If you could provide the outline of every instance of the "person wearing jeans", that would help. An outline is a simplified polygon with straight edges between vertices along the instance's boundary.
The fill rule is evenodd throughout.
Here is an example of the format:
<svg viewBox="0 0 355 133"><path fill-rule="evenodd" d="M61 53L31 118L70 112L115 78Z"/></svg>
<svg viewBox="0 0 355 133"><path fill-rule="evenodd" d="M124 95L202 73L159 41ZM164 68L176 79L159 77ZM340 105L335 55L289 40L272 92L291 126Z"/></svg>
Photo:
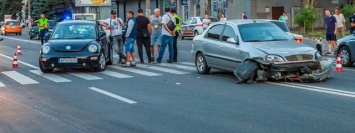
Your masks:
<svg viewBox="0 0 355 133"><path fill-rule="evenodd" d="M39 32L39 36L41 39L41 43L42 45L47 42L47 37L45 37L45 35L48 31L48 27L49 25L47 17L46 19L44 13L41 13L40 17L41 17L38 21Z"/></svg>
<svg viewBox="0 0 355 133"><path fill-rule="evenodd" d="M157 62L160 63L161 63L162 59L163 58L166 47L169 45L169 59L168 63L173 63L174 55L173 42L175 34L176 29L170 30L167 25L171 20L176 26L176 22L174 16L170 13L170 9L168 8L165 9L166 14L162 17L162 25L163 23L162 32L162 42L160 50L159 57L157 58Z"/></svg>
<svg viewBox="0 0 355 133"><path fill-rule="evenodd" d="M175 31L176 29L173 43L174 53L174 62L177 62L177 57L178 53L177 46L177 42L179 35L180 28L181 22L181 18L176 14L176 10L174 8L173 10L172 8L171 13L174 17L176 21L176 26Z"/></svg>

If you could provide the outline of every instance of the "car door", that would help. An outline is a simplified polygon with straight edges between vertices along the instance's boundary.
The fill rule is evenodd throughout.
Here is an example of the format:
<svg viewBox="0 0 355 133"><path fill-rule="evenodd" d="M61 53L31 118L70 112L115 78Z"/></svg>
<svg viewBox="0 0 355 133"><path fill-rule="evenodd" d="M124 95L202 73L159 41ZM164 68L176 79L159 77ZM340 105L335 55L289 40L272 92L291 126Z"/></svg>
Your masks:
<svg viewBox="0 0 355 133"><path fill-rule="evenodd" d="M97 26L100 24L96 24L96 29L98 30L96 30L98 35L100 39L100 43L103 49L104 49L105 57L106 55L106 59L107 61L110 57L110 49L111 51L110 46L107 41L106 36L100 36L101 34L99 33L106 33L102 27L101 26Z"/></svg>
<svg viewBox="0 0 355 133"><path fill-rule="evenodd" d="M221 39L220 41L220 36L222 33L223 29L225 25L223 24L217 24L208 29L208 31L206 31L206 34L203 42L204 54L209 66L210 66L214 67L219 66L220 63L222 63L220 55L222 52L220 47Z"/></svg>
<svg viewBox="0 0 355 133"><path fill-rule="evenodd" d="M227 69L232 71L237 67L238 67L243 60L245 58L242 58L243 55L241 50L240 49L240 45L239 45L236 43L229 42L226 40L231 39L238 39L237 36L238 36L236 31L233 25L227 24L225 27L223 33L222 31L222 35L221 39L222 43L220 45L221 51L223 51L221 55L222 60L221 64L223 64L223 67Z"/></svg>
<svg viewBox="0 0 355 133"><path fill-rule="evenodd" d="M188 29L192 31L193 34L196 33L194 32L199 30L197 29L196 28L198 23L198 19L197 21L198 18L193 18L191 21L190 26L189 24ZM203 32L198 32L198 34L201 34Z"/></svg>
<svg viewBox="0 0 355 133"><path fill-rule="evenodd" d="M182 23L181 28L180 27L183 36L190 36L194 33L193 32L188 30L187 27L190 25L192 18L189 18L189 19Z"/></svg>

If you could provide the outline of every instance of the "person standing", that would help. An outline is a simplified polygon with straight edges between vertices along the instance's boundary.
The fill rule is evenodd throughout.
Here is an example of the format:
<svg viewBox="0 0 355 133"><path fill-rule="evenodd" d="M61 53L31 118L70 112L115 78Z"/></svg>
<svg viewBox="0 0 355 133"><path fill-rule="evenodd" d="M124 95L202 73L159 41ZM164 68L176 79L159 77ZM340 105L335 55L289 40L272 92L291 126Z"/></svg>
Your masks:
<svg viewBox="0 0 355 133"><path fill-rule="evenodd" d="M122 66L124 67L128 67L132 66L134 67L136 66L135 62L136 56L134 52L134 47L133 45L136 39L137 31L137 25L136 21L134 17L134 13L131 11L130 10L127 14L128 22L127 20L127 25L125 31L125 44L126 60L126 64ZM131 56L132 58L132 65L130 62Z"/></svg>
<svg viewBox="0 0 355 133"><path fill-rule="evenodd" d="M209 18L208 14L206 14L204 19L202 20L203 26L204 31L206 28L208 28L208 27L211 22L211 20Z"/></svg>
<svg viewBox="0 0 355 133"><path fill-rule="evenodd" d="M152 28L151 45L151 61L155 61L155 57L154 56L155 52L155 48L153 47L157 46L157 50L159 53L160 49L161 40L162 32L162 17L160 15L160 9L158 8L157 7L154 11L154 15L151 15L150 18L151 24L153 28Z"/></svg>
<svg viewBox="0 0 355 133"><path fill-rule="evenodd" d="M279 20L287 24L288 18L286 14L286 12L282 12L284 13L279 17Z"/></svg>
<svg viewBox="0 0 355 133"><path fill-rule="evenodd" d="M140 59L140 63L144 64L144 62L143 49L142 51L143 45L144 45L148 59L148 63L153 63L151 60L151 50L150 52L151 42L150 37L152 33L152 28L149 19L143 15L143 10L139 8L137 17L135 18L137 23L137 42L138 52Z"/></svg>
<svg viewBox="0 0 355 133"><path fill-rule="evenodd" d="M47 42L47 37L46 39L45 35L48 31L48 27L49 25L48 20L49 19L45 18L45 14L43 13L41 13L40 18L38 21L39 33L39 35L41 39L41 45L42 45Z"/></svg>
<svg viewBox="0 0 355 133"><path fill-rule="evenodd" d="M355 11L352 16L351 14L350 18L349 16L350 28L350 32L352 35L355 30Z"/></svg>
<svg viewBox="0 0 355 133"><path fill-rule="evenodd" d="M157 62L160 63L161 63L163 55L164 55L165 50L168 44L169 46L169 62L167 63L173 63L174 56L173 41L174 37L173 39L176 30L175 28L171 30L169 29L168 24L169 22L170 24L172 23L176 25L176 22L173 15L171 15L170 10L170 8L166 8L165 10L166 14L162 17L162 25L163 23L162 32L162 43L160 51L159 56L157 59Z"/></svg>
<svg viewBox="0 0 355 133"><path fill-rule="evenodd" d="M181 18L176 14L176 10L175 9L171 9L171 13L174 17L176 22L176 26L175 31L176 29L173 43L174 53L174 58L173 62L177 62L177 56L178 52L177 47L177 40L179 36L180 27L181 23Z"/></svg>
<svg viewBox="0 0 355 133"><path fill-rule="evenodd" d="M340 36L342 37L338 37L341 38L345 36L345 34L346 29L345 22L346 22L343 14L341 12L340 14L339 8L336 8L335 10L335 14L333 15L336 19L337 23L337 31L339 36Z"/></svg>
<svg viewBox="0 0 355 133"><path fill-rule="evenodd" d="M331 15L329 10L326 10L325 12L326 18L325 16L326 30L326 39L328 42L328 52L325 54L331 54L332 50L332 47L333 45L335 49L336 47L336 42L337 26L337 21L335 17Z"/></svg>
<svg viewBox="0 0 355 133"><path fill-rule="evenodd" d="M242 12L242 18L244 19L248 19L248 18L245 12Z"/></svg>
<svg viewBox="0 0 355 133"><path fill-rule="evenodd" d="M120 18L117 17L117 13L116 10L112 10L111 13L111 18L109 18L102 22L101 25L109 29L110 33L109 34L109 39L113 45L116 53L119 55L119 59L118 63L121 64L125 64L123 61L125 60L126 56L125 57L124 52L123 48L124 48L122 41L122 28L125 28L125 26L123 22Z"/></svg>
<svg viewBox="0 0 355 133"><path fill-rule="evenodd" d="M221 16L220 21L223 21L228 19L225 17L225 13L222 13Z"/></svg>

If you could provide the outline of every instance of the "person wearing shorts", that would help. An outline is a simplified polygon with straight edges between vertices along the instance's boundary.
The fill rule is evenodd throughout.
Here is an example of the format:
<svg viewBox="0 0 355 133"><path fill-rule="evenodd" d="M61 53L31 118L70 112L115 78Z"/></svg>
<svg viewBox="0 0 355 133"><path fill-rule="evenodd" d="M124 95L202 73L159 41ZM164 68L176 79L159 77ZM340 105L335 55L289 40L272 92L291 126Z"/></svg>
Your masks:
<svg viewBox="0 0 355 133"><path fill-rule="evenodd" d="M337 22L335 17L331 15L329 10L326 10L325 12L326 18L325 16L326 30L326 39L328 42L328 52L325 54L331 54L332 52L332 46L333 46L335 50L336 46L336 42L337 26Z"/></svg>
<svg viewBox="0 0 355 133"><path fill-rule="evenodd" d="M137 25L136 21L134 17L134 13L131 11L130 10L127 14L128 21L127 22L125 38L125 44L126 60L126 64L122 66L125 67L130 67L130 66L134 67L136 66L135 62L136 56L134 51L134 47L133 45L136 39L137 29ZM132 58L132 63L131 60L131 56Z"/></svg>
<svg viewBox="0 0 355 133"><path fill-rule="evenodd" d="M158 8L157 7L154 11L154 15L151 15L149 19L150 19L151 24L153 28L152 28L151 45L151 60L154 61L155 61L154 52L155 48L153 47L157 46L157 51L160 51L161 40L162 32L162 17L160 15L160 9Z"/></svg>

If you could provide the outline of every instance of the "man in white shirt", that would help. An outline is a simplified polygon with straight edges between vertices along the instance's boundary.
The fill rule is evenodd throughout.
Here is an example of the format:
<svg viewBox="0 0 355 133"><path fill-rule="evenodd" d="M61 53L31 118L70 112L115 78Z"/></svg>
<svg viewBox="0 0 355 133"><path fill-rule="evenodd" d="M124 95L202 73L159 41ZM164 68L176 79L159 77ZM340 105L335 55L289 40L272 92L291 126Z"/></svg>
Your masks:
<svg viewBox="0 0 355 133"><path fill-rule="evenodd" d="M125 26L122 20L119 18L117 16L116 10L112 10L111 13L111 18L106 19L106 20L101 23L102 26L106 27L106 30L109 30L110 40L113 45L115 49L115 52L119 55L119 59L118 63L122 64L126 64L123 62L126 57L124 53L124 49L122 41L122 28L125 28Z"/></svg>
<svg viewBox="0 0 355 133"><path fill-rule="evenodd" d="M204 19L202 20L203 26L204 31L206 28L208 28L208 27L211 22L211 20L210 20L208 15L206 14Z"/></svg>
<svg viewBox="0 0 355 133"><path fill-rule="evenodd" d="M345 36L346 27L345 22L346 22L343 14L341 12L340 14L339 8L336 8L335 10L335 14L333 15L336 19L337 23L337 29L339 34L337 35L341 35L340 39L341 38Z"/></svg>
<svg viewBox="0 0 355 133"><path fill-rule="evenodd" d="M175 28L172 30L171 31L167 25L171 20L176 26L176 21L174 17L170 12L170 8L166 8L165 10L166 14L162 16L162 42L160 50L159 57L157 58L157 62L160 63L161 63L163 55L164 55L165 50L168 44L169 46L169 59L168 63L173 63L174 56L174 52L173 43L176 30Z"/></svg>

